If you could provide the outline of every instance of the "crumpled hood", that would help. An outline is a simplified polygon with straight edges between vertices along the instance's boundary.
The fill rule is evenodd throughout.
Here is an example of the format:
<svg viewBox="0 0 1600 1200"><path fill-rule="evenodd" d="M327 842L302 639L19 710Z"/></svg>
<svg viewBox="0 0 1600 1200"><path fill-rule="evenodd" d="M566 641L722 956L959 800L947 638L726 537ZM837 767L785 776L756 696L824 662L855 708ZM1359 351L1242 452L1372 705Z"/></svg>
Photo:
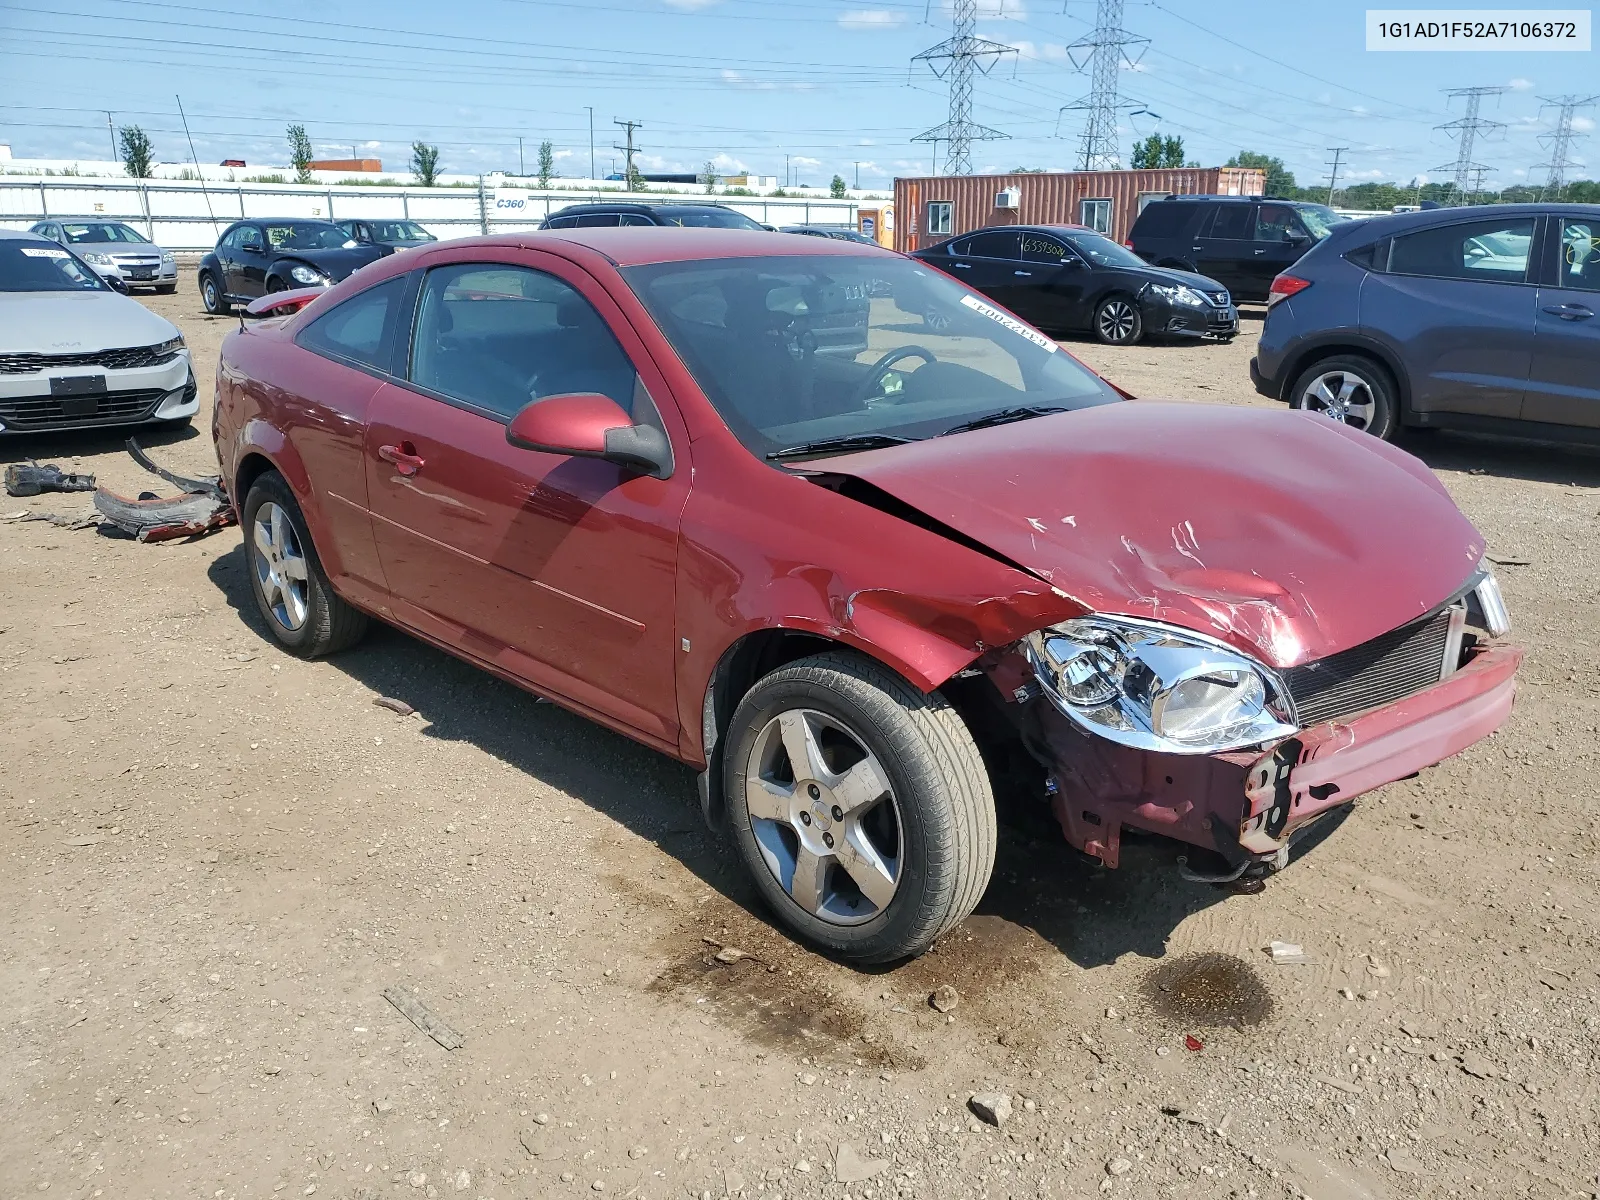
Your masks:
<svg viewBox="0 0 1600 1200"><path fill-rule="evenodd" d="M70 354L158 344L180 335L175 325L130 297L111 291L0 292L0 353L31 352L49 354Z"/></svg>
<svg viewBox="0 0 1600 1200"><path fill-rule="evenodd" d="M1152 282L1159 282L1171 285L1187 286L1208 293L1219 291L1226 292L1230 290L1216 280L1197 273L1170 268L1147 266L1140 271L1141 275L1149 277Z"/></svg>
<svg viewBox="0 0 1600 1200"><path fill-rule="evenodd" d="M310 250L283 250L279 252L279 261L303 261L328 274L333 281L340 282L360 268L386 256L386 250L380 246L368 244L353 247Z"/></svg>
<svg viewBox="0 0 1600 1200"><path fill-rule="evenodd" d="M863 479L1036 574L1090 610L1166 621L1217 637L1283 669L1365 642L1436 608L1465 583L1484 552L1484 541L1425 466L1400 450L1315 414L1196 404L1137 401L1113 404L895 447L810 462L808 468Z"/></svg>

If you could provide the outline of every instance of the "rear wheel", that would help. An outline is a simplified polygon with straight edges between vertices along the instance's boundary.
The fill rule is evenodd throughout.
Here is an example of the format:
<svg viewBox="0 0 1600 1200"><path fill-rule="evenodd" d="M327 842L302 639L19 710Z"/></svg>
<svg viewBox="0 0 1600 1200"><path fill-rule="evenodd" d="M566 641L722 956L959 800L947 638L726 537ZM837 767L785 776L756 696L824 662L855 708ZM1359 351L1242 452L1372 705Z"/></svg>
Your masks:
<svg viewBox="0 0 1600 1200"><path fill-rule="evenodd" d="M1131 297L1119 294L1106 297L1096 309L1093 324L1093 332L1100 342L1111 345L1132 345L1139 341L1143 333L1142 317L1136 303Z"/></svg>
<svg viewBox="0 0 1600 1200"><path fill-rule="evenodd" d="M1396 390L1387 370L1372 359L1359 355L1335 355L1313 364L1302 373L1292 387L1289 398L1291 407L1317 413L1383 439L1392 440L1397 428Z"/></svg>
<svg viewBox="0 0 1600 1200"><path fill-rule="evenodd" d="M274 639L297 656L310 659L341 650L359 641L366 631L369 619L335 594L322 567L299 506L283 477L274 471L260 476L249 490L242 513L245 552L250 569L250 581L257 605Z"/></svg>
<svg viewBox="0 0 1600 1200"><path fill-rule="evenodd" d="M208 271L201 274L199 280L201 299L206 312L213 315L227 315L229 307L222 289L215 276Z"/></svg>
<svg viewBox="0 0 1600 1200"><path fill-rule="evenodd" d="M880 665L847 653L830 653L799 660L760 679L737 707L725 742L725 786L736 843L758 889L781 922L805 941L852 962L882 963L917 955L972 911L987 885L994 861L996 817L989 779L971 734L958 714L939 695L924 695Z"/></svg>

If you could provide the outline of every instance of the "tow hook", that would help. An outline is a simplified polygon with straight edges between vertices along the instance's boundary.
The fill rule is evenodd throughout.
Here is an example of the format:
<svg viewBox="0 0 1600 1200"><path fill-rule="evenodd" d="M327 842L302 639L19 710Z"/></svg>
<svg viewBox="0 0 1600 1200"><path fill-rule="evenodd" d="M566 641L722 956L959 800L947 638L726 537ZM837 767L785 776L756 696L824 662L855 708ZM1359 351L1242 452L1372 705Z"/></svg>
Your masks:
<svg viewBox="0 0 1600 1200"><path fill-rule="evenodd" d="M1288 845L1283 845L1270 858L1247 860L1236 869L1225 873L1206 873L1193 870L1188 866L1186 856L1178 855L1177 864L1179 875L1187 881L1218 886L1240 894L1256 894L1264 890L1266 877L1283 869L1289 862Z"/></svg>

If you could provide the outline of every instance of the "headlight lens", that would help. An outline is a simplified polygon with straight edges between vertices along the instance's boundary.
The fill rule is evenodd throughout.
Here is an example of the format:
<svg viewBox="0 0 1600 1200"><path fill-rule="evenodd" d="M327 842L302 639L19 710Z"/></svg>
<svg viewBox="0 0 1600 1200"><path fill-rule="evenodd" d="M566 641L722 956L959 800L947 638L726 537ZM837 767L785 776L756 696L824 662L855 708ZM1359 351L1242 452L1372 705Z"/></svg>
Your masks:
<svg viewBox="0 0 1600 1200"><path fill-rule="evenodd" d="M1150 284L1151 293L1170 302L1191 306L1205 306L1207 302L1202 294L1186 286L1174 285Z"/></svg>
<svg viewBox="0 0 1600 1200"><path fill-rule="evenodd" d="M90 264L101 265L112 265L112 260L109 255L102 253L89 252L82 255L83 259Z"/></svg>
<svg viewBox="0 0 1600 1200"><path fill-rule="evenodd" d="M154 353L157 358L164 358L173 356L185 348L185 340L181 335L155 346Z"/></svg>
<svg viewBox="0 0 1600 1200"><path fill-rule="evenodd" d="M314 285L328 282L326 277L321 273L307 266L297 264L290 268L290 276L297 282L307 285Z"/></svg>
<svg viewBox="0 0 1600 1200"><path fill-rule="evenodd" d="M1081 727L1122 744L1158 752L1189 754L1211 753L1260 743L1294 733L1293 714L1281 685L1272 671L1220 643L1186 631L1152 622L1087 616L1030 634L1024 644L1040 685L1057 708Z"/></svg>
<svg viewBox="0 0 1600 1200"><path fill-rule="evenodd" d="M174 265L175 261L174 257L170 252L162 251L161 258L162 265Z"/></svg>

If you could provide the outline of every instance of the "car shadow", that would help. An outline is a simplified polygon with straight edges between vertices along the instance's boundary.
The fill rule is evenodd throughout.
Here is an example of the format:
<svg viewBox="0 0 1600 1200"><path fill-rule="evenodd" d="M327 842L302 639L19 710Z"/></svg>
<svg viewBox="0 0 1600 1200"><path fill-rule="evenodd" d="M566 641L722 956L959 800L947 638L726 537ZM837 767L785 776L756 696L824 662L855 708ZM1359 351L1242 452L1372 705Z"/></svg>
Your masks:
<svg viewBox="0 0 1600 1200"><path fill-rule="evenodd" d="M1600 447L1529 441L1492 435L1449 431L1402 430L1398 444L1436 471L1451 471L1494 476L1584 488L1600 488Z"/></svg>
<svg viewBox="0 0 1600 1200"><path fill-rule="evenodd" d="M394 628L376 622L360 646L325 660L375 694L405 702L422 715L424 737L470 744L534 780L572 796L654 844L756 920L777 927L727 840L709 831L702 820L693 769L511 685ZM1046 816L1017 814L1015 799L1007 800L993 879L976 912L1034 932L1074 963L1085 968L1112 963L1126 953L1161 958L1174 928L1187 917L1227 898L1227 892L1180 878L1174 860L1183 849L1164 839L1125 835L1121 869L1107 870L1069 846ZM263 640L271 637L253 599L242 545L212 560L207 574L232 608Z"/></svg>
<svg viewBox="0 0 1600 1200"><path fill-rule="evenodd" d="M22 434L0 440L0 465L13 462L54 461L123 452L129 437L136 437L140 445L146 449L183 443L200 436L201 431L188 423L175 426L133 426L35 434Z"/></svg>

